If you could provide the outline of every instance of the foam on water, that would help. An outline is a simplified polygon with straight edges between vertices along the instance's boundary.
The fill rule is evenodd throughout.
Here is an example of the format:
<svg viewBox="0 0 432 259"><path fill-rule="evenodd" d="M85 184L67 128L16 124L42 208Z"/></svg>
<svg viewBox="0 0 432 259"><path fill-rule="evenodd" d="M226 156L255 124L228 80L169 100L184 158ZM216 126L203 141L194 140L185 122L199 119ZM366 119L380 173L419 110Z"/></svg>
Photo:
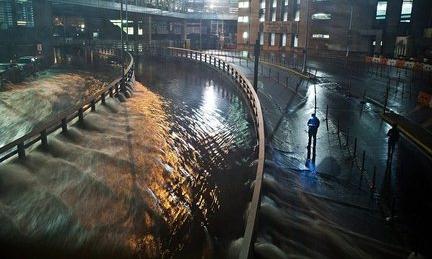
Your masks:
<svg viewBox="0 0 432 259"><path fill-rule="evenodd" d="M74 105L104 86L104 83L94 78L91 74L80 71L69 72L62 70L51 69L41 73L38 78L31 78L19 84L10 84L5 86L5 90L0 92L0 123L0 147L20 137L31 131L35 126L49 119L54 115L61 112Z"/></svg>
<svg viewBox="0 0 432 259"><path fill-rule="evenodd" d="M260 211L259 235L255 247L255 252L262 258L406 258L408 254L406 250L395 245L378 240L361 232L353 231L355 224L366 224L356 218L347 218L340 220L341 213L348 217L354 209L347 207L311 194L303 192L298 173L294 171L278 169L274 163L267 163L272 169L267 168L263 184L263 195ZM361 215L362 209L354 212Z"/></svg>

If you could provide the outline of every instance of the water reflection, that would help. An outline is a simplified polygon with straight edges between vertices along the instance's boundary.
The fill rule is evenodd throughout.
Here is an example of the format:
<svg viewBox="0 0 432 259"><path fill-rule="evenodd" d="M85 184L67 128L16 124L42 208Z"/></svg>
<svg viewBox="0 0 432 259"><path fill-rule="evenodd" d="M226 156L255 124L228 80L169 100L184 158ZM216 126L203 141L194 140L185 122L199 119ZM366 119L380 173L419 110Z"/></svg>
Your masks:
<svg viewBox="0 0 432 259"><path fill-rule="evenodd" d="M221 78L211 70L192 63L177 62L169 64L156 60L146 59L139 62L137 66L137 78L165 98L168 103L167 107L170 124L170 145L178 154L180 161L180 170L188 179L191 190L191 201L190 206L192 217L186 221L191 226L186 228L181 223L174 226L173 235L176 242L172 242L167 246L171 246L179 242L178 236L184 237L186 230L188 237L183 239L185 246L179 254L190 257L196 257L210 249L214 249L213 253L219 256L224 256L224 251L231 240L241 236L243 229L242 215L247 201L246 193L248 188L244 185L253 175L248 166L253 157L252 148L254 144L254 134L248 108L234 86Z"/></svg>
<svg viewBox="0 0 432 259"><path fill-rule="evenodd" d="M49 149L38 149L30 152L27 161L17 161L0 167L0 218L5 224L0 225L0 256L11 253L14 257L59 258L65 257L80 258L122 258L127 257L162 258L223 258L229 242L243 234L243 213L248 200L248 187L245 183L253 177L253 171L248 167L254 156L251 148L255 140L249 112L242 99L233 86L217 77L211 70L190 64L164 64L159 61L138 63L138 78L150 87L152 91L141 86L128 102L121 104L111 99L107 99L107 105L98 107L96 112L88 114L83 123L70 128L67 134L60 134L49 138Z"/></svg>

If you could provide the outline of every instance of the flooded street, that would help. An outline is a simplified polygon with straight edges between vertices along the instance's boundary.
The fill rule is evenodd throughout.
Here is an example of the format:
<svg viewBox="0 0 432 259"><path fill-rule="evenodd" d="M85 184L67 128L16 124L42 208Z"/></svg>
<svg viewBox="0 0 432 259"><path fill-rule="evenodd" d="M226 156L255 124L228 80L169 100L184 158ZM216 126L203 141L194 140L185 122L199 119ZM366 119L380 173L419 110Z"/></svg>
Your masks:
<svg viewBox="0 0 432 259"><path fill-rule="evenodd" d="M49 69L38 73L38 77L33 78L29 78L23 82L16 84L9 84L0 90L0 112L2 115L0 118L0 147L28 133L39 124L52 118L57 114L79 103L85 98L106 85L106 84L95 78L94 74L89 72L58 69Z"/></svg>
<svg viewBox="0 0 432 259"><path fill-rule="evenodd" d="M19 257L54 258L75 258L79 257L108 258L223 258L231 241L243 235L243 214L247 205L250 180L255 176L250 164L255 158L253 150L256 140L252 123L247 106L233 85L208 68L190 64L166 64L156 61L139 61L136 67L137 80L144 85L137 83L135 95L124 104L110 98L105 105L98 105L96 111L87 115L83 123L77 123L65 134L58 133L49 137L49 148L37 148L30 152L25 161L9 161L0 167L0 217L4 223L0 228L0 242L1 254Z"/></svg>

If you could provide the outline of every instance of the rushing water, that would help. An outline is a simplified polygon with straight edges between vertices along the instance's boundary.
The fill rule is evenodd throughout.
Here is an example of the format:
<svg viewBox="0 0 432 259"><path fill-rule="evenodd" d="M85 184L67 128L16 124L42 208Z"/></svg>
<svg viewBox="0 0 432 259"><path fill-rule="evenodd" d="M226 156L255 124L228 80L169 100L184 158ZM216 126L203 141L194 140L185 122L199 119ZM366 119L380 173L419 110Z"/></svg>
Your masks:
<svg viewBox="0 0 432 259"><path fill-rule="evenodd" d="M190 244L180 253L186 257L197 256L198 247L202 246L202 240L207 238L206 249L213 249L217 257L225 256L224 252L230 241L242 235L243 227L243 215L248 199L246 195L248 190L247 182L254 177L253 170L248 167L254 156L253 151L255 139L252 122L247 105L233 84L228 82L212 70L201 65L188 62L161 62L157 60L147 58L138 62L136 71L137 79L164 97L168 104L167 108L169 116L172 145L182 159L182 166L185 171L191 174L194 181L191 186L193 191L192 212L193 217L192 226L187 232L191 231ZM182 229L173 234L182 236L186 230Z"/></svg>
<svg viewBox="0 0 432 259"><path fill-rule="evenodd" d="M255 138L248 107L234 85L210 69L196 64L176 62L166 63L159 60L140 60L137 65L137 79L148 87L138 86L134 96L124 104L110 98L105 106L98 106L97 111L86 116L84 123L78 123L65 134L50 136L48 149L39 148L30 152L26 161L11 161L0 166L0 219L5 223L0 225L0 255L11 254L15 257L57 258L64 257L120 258L125 257L152 258L223 258L231 241L240 237L244 228L243 216L249 196L249 182L255 176L250 164L255 156L253 149Z"/></svg>

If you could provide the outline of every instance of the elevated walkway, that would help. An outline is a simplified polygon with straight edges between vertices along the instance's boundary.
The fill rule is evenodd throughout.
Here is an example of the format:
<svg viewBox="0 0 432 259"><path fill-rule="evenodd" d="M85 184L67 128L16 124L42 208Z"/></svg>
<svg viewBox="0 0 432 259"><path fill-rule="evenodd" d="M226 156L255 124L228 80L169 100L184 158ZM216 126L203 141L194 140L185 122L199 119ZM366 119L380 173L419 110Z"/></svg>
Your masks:
<svg viewBox="0 0 432 259"><path fill-rule="evenodd" d="M128 4L128 12L135 13L153 15L175 18L184 19L219 20L237 20L237 16L234 14L227 14L205 13L184 13L168 11L163 10L154 8L151 8L134 5ZM85 0L54 0L51 2L55 5L75 5L113 10L120 10L121 8L120 3L109 1L97 0L99 1Z"/></svg>

